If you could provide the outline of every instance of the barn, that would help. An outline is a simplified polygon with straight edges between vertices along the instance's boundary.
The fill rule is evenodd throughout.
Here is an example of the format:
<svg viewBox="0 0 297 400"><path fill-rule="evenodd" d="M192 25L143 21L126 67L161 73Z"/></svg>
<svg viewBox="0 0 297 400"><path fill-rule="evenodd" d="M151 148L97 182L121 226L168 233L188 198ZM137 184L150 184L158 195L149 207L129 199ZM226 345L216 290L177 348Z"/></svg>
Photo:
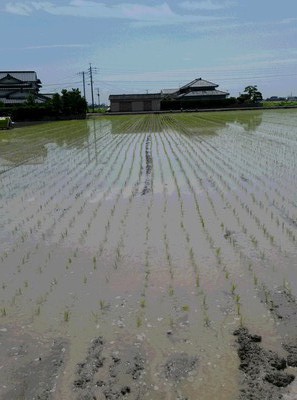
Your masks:
<svg viewBox="0 0 297 400"><path fill-rule="evenodd" d="M161 93L156 93L152 94L133 94L111 95L109 96L110 104L110 112L143 112L156 111L160 111L161 97Z"/></svg>

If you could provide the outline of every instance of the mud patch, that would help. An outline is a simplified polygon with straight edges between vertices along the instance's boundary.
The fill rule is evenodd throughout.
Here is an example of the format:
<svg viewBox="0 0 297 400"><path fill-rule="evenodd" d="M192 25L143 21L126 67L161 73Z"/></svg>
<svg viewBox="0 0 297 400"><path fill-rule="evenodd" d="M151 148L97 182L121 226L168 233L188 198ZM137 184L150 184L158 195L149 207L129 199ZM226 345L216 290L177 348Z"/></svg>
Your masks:
<svg viewBox="0 0 297 400"><path fill-rule="evenodd" d="M269 296L265 295L265 301L268 305L271 312L277 322L277 329L282 338L282 346L289 354L287 358L287 362L288 366L297 367L297 305L295 297L292 295L288 289L280 287L273 292L269 293ZM263 293L262 295L262 299L264 302Z"/></svg>
<svg viewBox="0 0 297 400"><path fill-rule="evenodd" d="M6 327L1 327L0 334L0 380L1 384L0 389L0 398L4 400L32 400L36 399L43 400L49 400L53 398L61 371L63 367L66 348L66 342L61 339L52 340L39 337L33 334L24 334L21 330L8 326Z"/></svg>
<svg viewBox="0 0 297 400"><path fill-rule="evenodd" d="M237 337L237 341L239 346L238 351L238 355L240 359L240 370L242 371L241 380L241 386L239 400L245 400L249 399L258 400L272 400L281 399L286 387L295 379L295 376L284 371L287 366L286 360L273 351L267 350L260 345L261 337L257 335L251 335L246 328L242 327L234 332Z"/></svg>
<svg viewBox="0 0 297 400"><path fill-rule="evenodd" d="M109 400L124 398L133 400L142 399L146 391L145 385L143 382L143 378L145 366L145 361L143 355L139 349L128 346L118 351L114 351L109 354L105 351L103 338L99 337L92 341L85 361L79 364L77 370L77 377L74 383L74 390L77 394L77 400L111 399Z"/></svg>
<svg viewBox="0 0 297 400"><path fill-rule="evenodd" d="M182 379L187 377L197 366L198 362L198 358L190 356L185 353L177 353L170 356L166 363L164 367L164 373L166 378L174 381L178 381Z"/></svg>

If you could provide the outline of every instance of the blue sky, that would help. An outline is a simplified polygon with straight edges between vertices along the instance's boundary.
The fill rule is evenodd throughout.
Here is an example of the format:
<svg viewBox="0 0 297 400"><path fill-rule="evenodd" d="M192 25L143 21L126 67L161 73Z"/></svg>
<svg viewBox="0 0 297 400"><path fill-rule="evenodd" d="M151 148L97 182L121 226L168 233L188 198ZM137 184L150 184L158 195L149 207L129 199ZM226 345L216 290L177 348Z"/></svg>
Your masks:
<svg viewBox="0 0 297 400"><path fill-rule="evenodd" d="M265 97L273 95L297 95L297 0L175 0L169 1L126 0L0 0L1 70L35 70L43 84L42 92L54 92L66 88L82 88L82 79L78 72L87 71L90 62L97 70L94 77L94 87L100 89L101 100L107 102L110 93L123 93L156 92L163 88L175 88L199 77L219 83L221 90L225 90L236 97L248 84L257 84ZM90 100L90 88L88 84L87 96Z"/></svg>

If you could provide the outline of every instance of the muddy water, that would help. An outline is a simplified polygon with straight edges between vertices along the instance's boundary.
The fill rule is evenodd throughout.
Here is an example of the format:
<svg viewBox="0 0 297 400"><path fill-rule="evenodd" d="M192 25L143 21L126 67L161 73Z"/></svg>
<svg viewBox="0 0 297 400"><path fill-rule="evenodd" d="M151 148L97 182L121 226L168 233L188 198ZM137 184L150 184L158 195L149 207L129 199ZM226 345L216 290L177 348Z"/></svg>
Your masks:
<svg viewBox="0 0 297 400"><path fill-rule="evenodd" d="M23 398L30 398L33 389L23 368L39 358L37 349L31 344L41 337L40 354L47 354L48 387L44 386L42 394L54 399L93 398L87 396L162 399L238 399L240 387L239 361L233 331L241 325L262 336L265 347L285 356L279 324L271 310L271 299L276 289L280 287L297 296L296 263L297 206L296 191L297 111L250 112L112 117L81 121L45 124L0 133L0 206L1 356L0 382L7 382L0 387L0 398L17 398L12 377L17 370L23 385ZM16 341L26 345L25 357L12 351ZM63 359L59 365L51 361L60 345L63 349ZM95 361L99 368L92 369Z"/></svg>

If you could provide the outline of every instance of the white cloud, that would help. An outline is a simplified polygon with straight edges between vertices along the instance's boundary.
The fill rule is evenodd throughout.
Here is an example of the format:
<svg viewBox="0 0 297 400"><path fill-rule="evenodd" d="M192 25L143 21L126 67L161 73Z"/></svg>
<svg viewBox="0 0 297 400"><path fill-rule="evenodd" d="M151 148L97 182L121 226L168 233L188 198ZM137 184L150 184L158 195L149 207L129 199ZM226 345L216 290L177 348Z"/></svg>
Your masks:
<svg viewBox="0 0 297 400"><path fill-rule="evenodd" d="M234 6L236 3L233 1L223 1L215 2L211 0L205 0L201 1L185 1L179 4L180 7L184 9L193 11L194 10L201 10L214 11L228 8Z"/></svg>
<svg viewBox="0 0 297 400"><path fill-rule="evenodd" d="M50 45L44 45L30 46L24 47L21 49L28 50L42 49L46 49L67 48L80 48L93 47L89 44L54 44Z"/></svg>
<svg viewBox="0 0 297 400"><path fill-rule="evenodd" d="M115 18L129 20L133 22L135 26L154 25L161 25L176 24L186 22L200 22L221 19L216 17L206 16L178 15L171 9L167 2L154 6L128 3L124 3L115 5L108 5L90 0L71 0L66 3L57 5L51 1L27 1L21 2L16 2L10 1L6 6L6 11L12 13L17 13L23 15L30 15L37 11L42 11L54 15L93 18Z"/></svg>
<svg viewBox="0 0 297 400"><path fill-rule="evenodd" d="M295 23L297 22L297 18L293 18L294 17L290 18L287 18L282 20L281 23L282 24L288 24Z"/></svg>
<svg viewBox="0 0 297 400"><path fill-rule="evenodd" d="M31 14L32 10L32 8L27 4L19 2L16 2L12 3L8 3L5 8L5 10L6 12L20 15L28 16Z"/></svg>

